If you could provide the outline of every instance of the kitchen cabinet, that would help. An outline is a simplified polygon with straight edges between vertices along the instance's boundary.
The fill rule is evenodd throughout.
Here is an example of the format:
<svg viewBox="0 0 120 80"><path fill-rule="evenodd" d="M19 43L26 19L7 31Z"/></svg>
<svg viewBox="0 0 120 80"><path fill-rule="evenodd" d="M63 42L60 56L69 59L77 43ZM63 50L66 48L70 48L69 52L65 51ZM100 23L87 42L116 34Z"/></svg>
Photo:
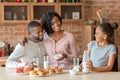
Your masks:
<svg viewBox="0 0 120 80"><path fill-rule="evenodd" d="M1 14L0 12L1 20L0 18L1 23L27 23L32 20L40 20L40 19L44 13L48 11L49 10L54 11L61 15L63 20L63 22L76 22L83 21L84 19L84 2L83 0L79 0L76 2L77 1L73 2L66 2L66 0L62 0L58 2L32 2L28 1L24 2L15 2L15 0L10 0L7 2L0 2L0 4Z"/></svg>
<svg viewBox="0 0 120 80"><path fill-rule="evenodd" d="M30 12L29 14L30 10L29 7L29 3L23 3L9 2L11 3L7 2L3 2L5 3L1 3L2 5L1 6L2 10L1 8L2 12L1 10L1 17L2 15L1 19L1 23L28 23L30 20Z"/></svg>

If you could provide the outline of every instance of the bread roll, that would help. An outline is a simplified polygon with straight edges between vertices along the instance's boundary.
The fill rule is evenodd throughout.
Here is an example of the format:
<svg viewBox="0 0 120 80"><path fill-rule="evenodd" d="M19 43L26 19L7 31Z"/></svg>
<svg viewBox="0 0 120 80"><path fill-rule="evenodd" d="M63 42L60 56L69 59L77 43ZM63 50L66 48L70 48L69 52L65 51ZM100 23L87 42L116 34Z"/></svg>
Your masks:
<svg viewBox="0 0 120 80"><path fill-rule="evenodd" d="M41 76L45 75L45 73L41 71L38 71L37 74Z"/></svg>
<svg viewBox="0 0 120 80"><path fill-rule="evenodd" d="M35 66L34 71L40 71L41 69L42 68L36 67Z"/></svg>
<svg viewBox="0 0 120 80"><path fill-rule="evenodd" d="M39 75L35 72L37 71L31 70L29 73L29 74L34 75Z"/></svg>

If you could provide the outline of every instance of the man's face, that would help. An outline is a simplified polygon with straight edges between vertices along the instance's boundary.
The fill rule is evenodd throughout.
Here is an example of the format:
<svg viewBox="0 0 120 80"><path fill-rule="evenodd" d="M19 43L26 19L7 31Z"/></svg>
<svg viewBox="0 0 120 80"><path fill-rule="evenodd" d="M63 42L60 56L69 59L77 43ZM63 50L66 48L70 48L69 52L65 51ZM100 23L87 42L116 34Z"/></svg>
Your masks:
<svg viewBox="0 0 120 80"><path fill-rule="evenodd" d="M37 41L41 41L43 38L43 29L40 27L35 27L37 28L33 28L30 35L31 35L32 39Z"/></svg>

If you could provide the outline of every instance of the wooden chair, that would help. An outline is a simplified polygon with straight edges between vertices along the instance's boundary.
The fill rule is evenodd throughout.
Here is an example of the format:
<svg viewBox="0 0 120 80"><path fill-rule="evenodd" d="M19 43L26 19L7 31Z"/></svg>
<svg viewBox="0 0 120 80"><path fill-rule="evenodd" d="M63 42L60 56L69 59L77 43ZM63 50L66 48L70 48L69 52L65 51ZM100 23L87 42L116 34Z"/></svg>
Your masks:
<svg viewBox="0 0 120 80"><path fill-rule="evenodd" d="M118 48L116 48L116 54L114 63L112 71L116 71L117 73L118 69Z"/></svg>

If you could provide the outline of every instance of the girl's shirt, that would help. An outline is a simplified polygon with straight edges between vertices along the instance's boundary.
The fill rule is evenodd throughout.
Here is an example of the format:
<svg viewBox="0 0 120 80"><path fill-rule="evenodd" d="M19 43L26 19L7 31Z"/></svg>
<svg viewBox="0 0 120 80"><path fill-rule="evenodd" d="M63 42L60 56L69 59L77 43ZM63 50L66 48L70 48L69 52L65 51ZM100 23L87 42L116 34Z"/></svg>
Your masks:
<svg viewBox="0 0 120 80"><path fill-rule="evenodd" d="M97 42L95 41L91 41L88 45L88 49L91 51L90 58L92 61L94 67L97 67L106 66L108 62L109 58L110 55L115 54L116 54L116 49L114 45L112 44L110 44L104 47L99 47Z"/></svg>

